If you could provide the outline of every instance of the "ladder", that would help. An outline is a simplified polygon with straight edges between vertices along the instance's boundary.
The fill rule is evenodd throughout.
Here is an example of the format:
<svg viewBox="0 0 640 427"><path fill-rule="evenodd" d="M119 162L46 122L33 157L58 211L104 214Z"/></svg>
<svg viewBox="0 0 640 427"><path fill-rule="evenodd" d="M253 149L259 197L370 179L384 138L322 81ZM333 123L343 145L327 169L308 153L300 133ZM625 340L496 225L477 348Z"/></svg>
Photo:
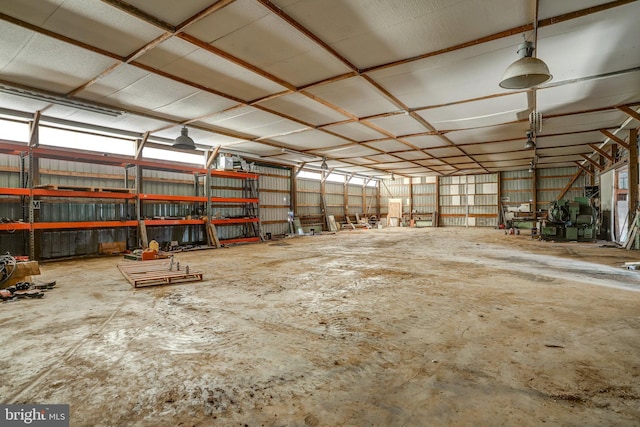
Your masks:
<svg viewBox="0 0 640 427"><path fill-rule="evenodd" d="M248 202L244 204L244 216L251 218L257 218L258 222L250 222L245 224L245 237L259 237L261 241L265 241L262 232L260 220L259 203L257 202ZM243 180L243 198L248 199L259 199L258 178L247 178Z"/></svg>

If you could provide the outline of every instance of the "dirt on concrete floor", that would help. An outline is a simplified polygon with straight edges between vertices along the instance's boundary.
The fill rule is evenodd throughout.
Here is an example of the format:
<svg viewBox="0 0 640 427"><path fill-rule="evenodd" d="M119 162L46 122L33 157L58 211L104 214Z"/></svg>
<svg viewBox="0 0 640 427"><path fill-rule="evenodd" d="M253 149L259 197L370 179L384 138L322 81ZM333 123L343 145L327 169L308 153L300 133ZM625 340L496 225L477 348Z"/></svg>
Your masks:
<svg viewBox="0 0 640 427"><path fill-rule="evenodd" d="M342 426L557 425L566 426L639 425L640 412L640 273L621 268L623 261L640 261L640 253L585 243L553 243L506 235L501 230L453 228L393 229L344 231L337 234L291 238L223 249L178 253L176 259L205 274L202 282L138 289L132 288L115 266L123 259L113 257L42 264L42 280L57 280L58 286L41 299L0 304L0 401L4 403L68 403L73 426Z"/></svg>

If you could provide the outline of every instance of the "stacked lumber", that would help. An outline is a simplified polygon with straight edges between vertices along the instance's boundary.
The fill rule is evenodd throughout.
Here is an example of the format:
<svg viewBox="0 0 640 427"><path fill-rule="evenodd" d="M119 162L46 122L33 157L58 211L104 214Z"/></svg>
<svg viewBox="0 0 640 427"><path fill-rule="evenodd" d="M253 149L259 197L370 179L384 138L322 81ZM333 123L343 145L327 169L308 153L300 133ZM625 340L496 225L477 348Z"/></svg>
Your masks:
<svg viewBox="0 0 640 427"><path fill-rule="evenodd" d="M634 245L638 236L638 225L639 211L636 211L634 218L630 226L629 230L627 234L627 240L624 246L626 250L631 250Z"/></svg>

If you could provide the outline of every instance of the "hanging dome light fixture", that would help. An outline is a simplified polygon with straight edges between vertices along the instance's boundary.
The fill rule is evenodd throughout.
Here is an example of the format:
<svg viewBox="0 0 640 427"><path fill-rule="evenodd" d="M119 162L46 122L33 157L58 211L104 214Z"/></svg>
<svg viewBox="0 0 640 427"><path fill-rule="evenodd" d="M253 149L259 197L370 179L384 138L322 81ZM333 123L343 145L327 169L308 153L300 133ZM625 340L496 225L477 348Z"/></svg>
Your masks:
<svg viewBox="0 0 640 427"><path fill-rule="evenodd" d="M527 140L525 144L524 148L528 150L533 149L536 147L535 141L533 139L533 135L532 131L527 131L526 136L527 136Z"/></svg>
<svg viewBox="0 0 640 427"><path fill-rule="evenodd" d="M321 169L324 170L328 170L328 166L326 162L326 157L324 157L322 158Z"/></svg>
<svg viewBox="0 0 640 427"><path fill-rule="evenodd" d="M509 66L505 72L499 86L506 89L526 89L534 87L553 79L548 67L540 58L533 57L533 53L535 49L533 43L529 41L525 41L524 43L520 44L517 52L520 58Z"/></svg>
<svg viewBox="0 0 640 427"><path fill-rule="evenodd" d="M196 148L195 143L192 138L188 136L188 130L185 125L181 130L181 135L177 137L172 145L175 148L189 150L195 150Z"/></svg>

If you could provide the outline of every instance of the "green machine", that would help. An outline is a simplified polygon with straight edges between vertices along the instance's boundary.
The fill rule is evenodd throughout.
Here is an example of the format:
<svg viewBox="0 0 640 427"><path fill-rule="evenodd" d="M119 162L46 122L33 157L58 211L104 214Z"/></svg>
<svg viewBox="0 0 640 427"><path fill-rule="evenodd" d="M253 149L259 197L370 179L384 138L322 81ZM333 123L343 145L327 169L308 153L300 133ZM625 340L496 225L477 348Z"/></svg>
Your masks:
<svg viewBox="0 0 640 427"><path fill-rule="evenodd" d="M550 203L547 220L543 223L541 231L541 238L545 240L568 241L595 241L598 234L598 217L597 210L592 204L589 198L585 197L577 197L572 201L562 199Z"/></svg>

